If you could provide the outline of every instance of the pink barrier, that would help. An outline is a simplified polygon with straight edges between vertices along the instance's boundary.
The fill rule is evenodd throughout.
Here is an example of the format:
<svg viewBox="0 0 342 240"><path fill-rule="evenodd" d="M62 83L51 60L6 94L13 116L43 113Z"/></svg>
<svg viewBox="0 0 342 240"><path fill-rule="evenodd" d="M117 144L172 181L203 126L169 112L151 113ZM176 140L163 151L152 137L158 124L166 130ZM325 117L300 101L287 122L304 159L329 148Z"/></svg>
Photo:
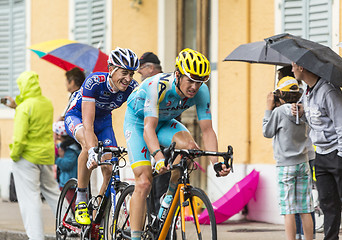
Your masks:
<svg viewBox="0 0 342 240"><path fill-rule="evenodd" d="M225 221L234 215L240 212L244 207L251 199L255 197L255 194L257 187L259 179L259 172L253 170L250 174L237 183L224 195L219 199L212 204L213 206L216 219L216 223L221 223ZM200 224L205 224L209 222L209 218L208 214L205 209L199 216L199 220ZM188 217L187 220L192 220L191 217Z"/></svg>

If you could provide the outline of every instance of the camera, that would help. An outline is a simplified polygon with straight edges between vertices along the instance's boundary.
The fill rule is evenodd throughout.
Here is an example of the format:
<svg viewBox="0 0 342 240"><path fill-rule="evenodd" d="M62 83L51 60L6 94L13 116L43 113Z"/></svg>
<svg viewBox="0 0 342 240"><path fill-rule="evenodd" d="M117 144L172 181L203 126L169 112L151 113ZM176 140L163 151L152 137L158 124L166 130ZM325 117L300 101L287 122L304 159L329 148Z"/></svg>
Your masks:
<svg viewBox="0 0 342 240"><path fill-rule="evenodd" d="M6 98L1 98L1 104L5 104L6 106L8 99Z"/></svg>
<svg viewBox="0 0 342 240"><path fill-rule="evenodd" d="M273 92L274 96L274 103L276 104L280 104L281 93L278 89Z"/></svg>
<svg viewBox="0 0 342 240"><path fill-rule="evenodd" d="M292 91L294 92L281 91L278 89L273 92L274 96L274 101L276 105L279 104L280 104L280 98L286 103L294 103L298 102L301 97L302 93L302 91Z"/></svg>

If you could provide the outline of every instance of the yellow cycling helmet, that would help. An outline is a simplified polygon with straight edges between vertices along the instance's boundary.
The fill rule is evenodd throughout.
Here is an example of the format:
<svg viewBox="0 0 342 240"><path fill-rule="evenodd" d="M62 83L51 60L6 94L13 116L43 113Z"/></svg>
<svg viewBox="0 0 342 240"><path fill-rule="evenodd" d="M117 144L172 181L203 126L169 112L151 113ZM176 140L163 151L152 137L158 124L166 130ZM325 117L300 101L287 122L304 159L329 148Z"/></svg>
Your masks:
<svg viewBox="0 0 342 240"><path fill-rule="evenodd" d="M207 58L202 54L194 50L187 48L182 50L179 54L176 59L176 66L182 74L184 74L192 80L194 81L201 82L205 82L209 80L210 76L211 69L210 68L210 64Z"/></svg>

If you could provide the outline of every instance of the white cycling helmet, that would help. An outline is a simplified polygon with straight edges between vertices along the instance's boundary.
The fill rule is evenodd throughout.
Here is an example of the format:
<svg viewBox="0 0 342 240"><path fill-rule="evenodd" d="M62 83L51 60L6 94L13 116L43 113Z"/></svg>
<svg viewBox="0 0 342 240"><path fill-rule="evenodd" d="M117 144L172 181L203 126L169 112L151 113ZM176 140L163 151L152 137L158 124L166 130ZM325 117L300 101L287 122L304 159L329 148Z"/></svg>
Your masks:
<svg viewBox="0 0 342 240"><path fill-rule="evenodd" d="M107 61L109 65L113 65L113 66L125 69L136 71L139 67L139 60L136 54L131 50L127 48L122 48L118 47L114 50L112 50Z"/></svg>

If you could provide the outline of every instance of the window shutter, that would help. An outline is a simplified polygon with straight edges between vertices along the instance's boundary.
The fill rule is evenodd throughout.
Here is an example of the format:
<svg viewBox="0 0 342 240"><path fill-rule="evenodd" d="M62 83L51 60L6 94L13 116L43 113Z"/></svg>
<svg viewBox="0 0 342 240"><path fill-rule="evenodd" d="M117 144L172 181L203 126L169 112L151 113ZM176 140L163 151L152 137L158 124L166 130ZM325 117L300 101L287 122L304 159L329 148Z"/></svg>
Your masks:
<svg viewBox="0 0 342 240"><path fill-rule="evenodd" d="M105 42L106 18L106 7L105 0L95 0L91 1L83 0L75 0L75 21L74 25L75 27L74 32L75 40L97 47L101 41L101 50L105 46Z"/></svg>
<svg viewBox="0 0 342 240"><path fill-rule="evenodd" d="M331 43L332 39L331 32L332 21L331 17L332 5L331 0L284 0L283 3L282 14L283 12L283 21L282 28L283 32L285 32L311 40L331 47Z"/></svg>
<svg viewBox="0 0 342 240"><path fill-rule="evenodd" d="M305 34L303 26L304 22L304 18L303 9L304 9L302 0L285 0L283 6L283 27L282 25L283 32L289 33L293 35L300 36L304 36Z"/></svg>
<svg viewBox="0 0 342 240"><path fill-rule="evenodd" d="M8 95L14 97L20 93L17 87L16 80L20 73L26 69L25 60L26 62L26 33L25 4L24 0L0 0L0 96L4 96Z"/></svg>
<svg viewBox="0 0 342 240"><path fill-rule="evenodd" d="M311 40L331 47L332 36L331 33L331 17L332 13L331 12L332 8L330 0L311 0L308 4L308 18L309 22L308 27L308 33L307 37Z"/></svg>

